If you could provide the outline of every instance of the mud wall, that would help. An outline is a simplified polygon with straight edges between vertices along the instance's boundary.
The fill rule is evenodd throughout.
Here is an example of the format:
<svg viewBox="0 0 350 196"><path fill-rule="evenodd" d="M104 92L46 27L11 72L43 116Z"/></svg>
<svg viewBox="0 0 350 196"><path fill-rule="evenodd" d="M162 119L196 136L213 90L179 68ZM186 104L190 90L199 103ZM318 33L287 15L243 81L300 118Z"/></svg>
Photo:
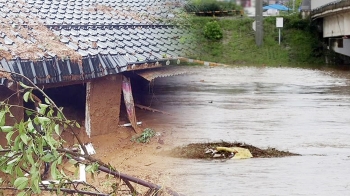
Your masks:
<svg viewBox="0 0 350 196"><path fill-rule="evenodd" d="M11 110L10 110L15 117L16 118L11 118L8 116L6 116L6 123L7 125L11 125L18 121L22 120L24 115L24 112L22 108L14 107L12 107ZM0 101L3 101L12 95L14 92L3 86L0 86ZM18 94L14 95L10 98L8 103L12 105L16 105L23 106L23 100L21 95L16 95ZM0 145L6 145L6 141L5 136L6 134L0 132Z"/></svg>
<svg viewBox="0 0 350 196"><path fill-rule="evenodd" d="M87 96L86 105L87 103L86 116L86 131L89 132L89 128L91 133L90 136L100 135L112 132L116 130L119 122L120 110L121 97L122 79L122 75L114 75L116 76L111 76L94 80L88 85L87 90Z"/></svg>

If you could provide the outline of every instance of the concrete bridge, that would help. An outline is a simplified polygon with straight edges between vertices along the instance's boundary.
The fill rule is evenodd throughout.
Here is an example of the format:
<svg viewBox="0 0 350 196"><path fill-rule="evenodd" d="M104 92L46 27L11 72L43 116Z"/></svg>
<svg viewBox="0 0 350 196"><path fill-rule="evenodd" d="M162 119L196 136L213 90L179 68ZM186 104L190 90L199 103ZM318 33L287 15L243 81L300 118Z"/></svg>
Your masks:
<svg viewBox="0 0 350 196"><path fill-rule="evenodd" d="M326 45L328 49L332 49L336 52L345 56L350 57L350 1L348 0L306 0L302 3L308 2L310 6L311 14L311 19L319 22L319 26L322 31L324 40Z"/></svg>

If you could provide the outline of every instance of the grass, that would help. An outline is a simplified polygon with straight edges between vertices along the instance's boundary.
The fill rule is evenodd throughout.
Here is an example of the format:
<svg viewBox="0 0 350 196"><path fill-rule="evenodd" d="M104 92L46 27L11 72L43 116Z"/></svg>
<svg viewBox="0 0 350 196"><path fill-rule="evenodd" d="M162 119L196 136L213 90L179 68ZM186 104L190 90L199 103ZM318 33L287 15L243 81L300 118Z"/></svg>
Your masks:
<svg viewBox="0 0 350 196"><path fill-rule="evenodd" d="M156 134L156 133L153 129L147 128L141 133L142 134L136 135L133 137L132 137L131 141L139 143L149 143L152 137L153 138Z"/></svg>
<svg viewBox="0 0 350 196"><path fill-rule="evenodd" d="M252 65L283 66L287 65L300 66L307 64L323 64L324 58L322 57L323 51L318 41L317 36L311 24L306 20L299 19L298 16L289 16L284 19L285 26L282 30L282 41L280 46L278 43L278 30L275 26L275 17L264 18L264 39L262 47L257 47L255 43L255 33L252 28L253 19L245 17L225 17L221 18L205 17L192 17L192 23L195 40L198 45L195 50L195 53L190 56L192 58L207 61L235 65ZM217 21L222 29L224 35L222 40L216 41L209 40L204 37L203 28L206 23L213 20Z"/></svg>
<svg viewBox="0 0 350 196"><path fill-rule="evenodd" d="M199 143L189 144L185 146L177 147L170 151L169 154L170 156L179 158L202 159L212 159L212 155L211 154L207 154L204 152L208 149L214 149L217 147L240 147L249 149L254 158L271 158L278 157L295 156L299 156L299 154L293 153L286 151L280 151L274 148L261 149L256 147L255 146L243 143L236 142L232 143L221 141L223 142L207 143ZM228 157L230 156L225 156Z"/></svg>

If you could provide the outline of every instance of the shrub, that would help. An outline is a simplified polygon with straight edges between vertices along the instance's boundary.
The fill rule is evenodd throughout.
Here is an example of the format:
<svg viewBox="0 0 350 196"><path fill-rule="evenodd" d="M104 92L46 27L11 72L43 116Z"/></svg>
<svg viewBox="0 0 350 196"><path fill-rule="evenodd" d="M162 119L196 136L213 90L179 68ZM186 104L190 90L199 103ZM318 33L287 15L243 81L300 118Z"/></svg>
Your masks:
<svg viewBox="0 0 350 196"><path fill-rule="evenodd" d="M141 134L132 138L131 141L132 141L140 143L149 143L152 137L153 138L156 134L157 133L153 130L149 128L146 128Z"/></svg>
<svg viewBox="0 0 350 196"><path fill-rule="evenodd" d="M214 40L219 40L223 38L223 33L221 28L217 21L213 21L211 22L207 22L204 28L204 35L207 39Z"/></svg>
<svg viewBox="0 0 350 196"><path fill-rule="evenodd" d="M221 11L236 10L240 10L241 8L231 1L229 2L225 1L223 2L219 2L215 0L191 0L193 1L189 1L184 7L185 11L190 12L198 12L217 11Z"/></svg>

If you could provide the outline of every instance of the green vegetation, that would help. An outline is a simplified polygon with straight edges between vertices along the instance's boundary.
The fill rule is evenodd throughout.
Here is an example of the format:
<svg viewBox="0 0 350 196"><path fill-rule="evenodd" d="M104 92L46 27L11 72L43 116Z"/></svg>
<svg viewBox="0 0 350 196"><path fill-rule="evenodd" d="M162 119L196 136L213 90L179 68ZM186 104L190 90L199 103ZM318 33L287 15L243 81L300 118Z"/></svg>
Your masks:
<svg viewBox="0 0 350 196"><path fill-rule="evenodd" d="M58 166L63 164L63 160L68 159L77 163L73 156L75 153L69 150L65 150L63 146L65 142L60 136L63 130L70 130L72 134L75 134L72 128L81 126L76 121L72 121L67 119L62 112L63 108L58 108L55 104L41 89L36 86L27 78L19 74L15 75L25 79L31 86L19 83L22 88L20 92L15 93L11 96L20 96L23 91L23 101L36 103L38 106L38 111L9 103L9 98L0 103L0 132L6 133L7 146L0 146L0 172L1 176L7 176L3 179L0 178L0 191L5 185L19 191L17 195L27 195L38 194L42 192L41 180L45 179L46 172L42 173L41 171L46 169L47 163L49 163L51 179L59 181L59 184L51 184L47 186L47 190L52 190L57 189L57 194L60 194L60 188L68 188L72 186L63 182L70 182L73 180L61 170L58 169ZM11 114L11 109L17 107L23 108L25 112L29 117L27 120L22 120L11 125L6 123L11 119L15 121L15 117ZM43 103L37 101L33 92L35 90L39 91L45 98L45 102ZM12 81L10 75L15 73L0 71L0 75Z"/></svg>
<svg viewBox="0 0 350 196"><path fill-rule="evenodd" d="M147 128L139 135L135 136L130 140L138 143L149 143L152 137L153 138L156 134L156 133L153 129Z"/></svg>
<svg viewBox="0 0 350 196"><path fill-rule="evenodd" d="M295 0L294 4L295 8L295 10L298 10L299 6L301 6L302 0ZM288 1L290 2L287 2L286 6L290 8L293 8L293 1Z"/></svg>
<svg viewBox="0 0 350 196"><path fill-rule="evenodd" d="M323 53L323 46L318 40L318 34L315 27L311 24L309 20L303 20L296 14L294 15L284 16L284 27L281 31L282 38L281 45L278 44L278 30L275 25L276 21L276 17L268 17L264 18L264 41L262 47L257 47L255 43L255 33L252 28L253 19L246 17L227 17L223 18L203 17L192 17L192 26L194 30L194 37L198 45L195 50L194 55L190 56L191 58L214 62L229 64L261 65L265 64L269 66L287 65L300 66L307 64L321 64L324 62ZM205 25L214 21L219 25L223 32L223 38L219 40L208 39L205 32Z"/></svg>
<svg viewBox="0 0 350 196"><path fill-rule="evenodd" d="M212 40L219 40L223 38L223 33L220 26L217 21L210 21L212 22L207 22L207 23L204 27L204 35L207 39Z"/></svg>
<svg viewBox="0 0 350 196"><path fill-rule="evenodd" d="M190 12L198 12L217 11L221 11L236 10L240 10L241 8L241 7L236 5L232 0L230 1L225 1L219 2L215 0L191 0L184 6L185 11Z"/></svg>

